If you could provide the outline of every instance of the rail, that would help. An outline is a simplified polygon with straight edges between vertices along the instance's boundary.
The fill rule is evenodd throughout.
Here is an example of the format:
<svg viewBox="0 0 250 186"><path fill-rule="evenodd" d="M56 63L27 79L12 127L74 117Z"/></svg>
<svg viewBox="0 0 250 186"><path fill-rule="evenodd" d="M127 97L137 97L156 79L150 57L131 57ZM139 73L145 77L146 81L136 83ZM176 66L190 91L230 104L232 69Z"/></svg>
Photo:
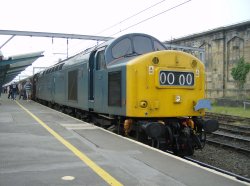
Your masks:
<svg viewBox="0 0 250 186"><path fill-rule="evenodd" d="M228 175L235 177L236 179L250 183L250 179L234 173L227 171L211 165L207 164L191 158L189 157L184 157L184 159L185 159L198 164L204 167L205 167L216 170L216 171L221 172Z"/></svg>

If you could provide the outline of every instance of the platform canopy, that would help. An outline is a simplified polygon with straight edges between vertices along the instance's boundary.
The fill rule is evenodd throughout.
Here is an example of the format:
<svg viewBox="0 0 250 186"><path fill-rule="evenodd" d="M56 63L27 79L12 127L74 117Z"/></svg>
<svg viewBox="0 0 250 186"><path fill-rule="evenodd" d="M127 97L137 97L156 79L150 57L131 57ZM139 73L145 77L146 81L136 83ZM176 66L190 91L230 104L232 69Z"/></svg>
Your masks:
<svg viewBox="0 0 250 186"><path fill-rule="evenodd" d="M2 85L7 83L11 81L20 73L33 63L34 61L43 56L42 52L38 52L34 53L31 53L27 54L8 57L7 59L1 58L1 53L0 56L0 89ZM60 33L42 32L21 31L11 30L0 30L0 35L6 35L10 36L10 37L7 41L0 45L0 49L2 48L17 36L38 37L40 37L59 38L67 39L93 40L98 41L107 41L113 38L112 37L96 36L89 35L69 34ZM68 55L68 41L67 43L67 57Z"/></svg>
<svg viewBox="0 0 250 186"><path fill-rule="evenodd" d="M4 58L0 60L0 85L2 85L11 81L20 73L33 63L34 61L43 56L43 51L39 51L41 52L37 52L19 55L11 56L6 59Z"/></svg>

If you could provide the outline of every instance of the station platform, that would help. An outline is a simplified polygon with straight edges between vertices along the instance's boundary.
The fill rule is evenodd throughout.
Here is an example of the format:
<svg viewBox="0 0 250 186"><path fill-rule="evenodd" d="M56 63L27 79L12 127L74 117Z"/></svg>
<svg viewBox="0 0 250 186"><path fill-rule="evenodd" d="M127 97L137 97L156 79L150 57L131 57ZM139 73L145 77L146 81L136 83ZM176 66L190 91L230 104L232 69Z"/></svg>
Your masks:
<svg viewBox="0 0 250 186"><path fill-rule="evenodd" d="M208 169L148 146L121 136L112 133L91 124L87 123L51 109L32 101L28 102L24 100L13 100L7 99L7 94L2 94L0 102L0 186L7 186L88 186L122 185L131 186L218 186L223 185L232 186L249 185L248 183L242 182L230 176Z"/></svg>

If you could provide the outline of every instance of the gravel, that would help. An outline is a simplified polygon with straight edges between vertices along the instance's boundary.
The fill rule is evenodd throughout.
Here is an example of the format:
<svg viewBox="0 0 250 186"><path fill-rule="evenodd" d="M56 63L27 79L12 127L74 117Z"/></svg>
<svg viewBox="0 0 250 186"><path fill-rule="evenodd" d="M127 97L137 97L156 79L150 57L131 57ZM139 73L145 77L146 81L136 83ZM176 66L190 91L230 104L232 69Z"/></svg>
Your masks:
<svg viewBox="0 0 250 186"><path fill-rule="evenodd" d="M203 150L197 150L191 158L219 168L242 176L248 178L250 178L250 157L244 154L220 147L215 146L208 144L207 143Z"/></svg>

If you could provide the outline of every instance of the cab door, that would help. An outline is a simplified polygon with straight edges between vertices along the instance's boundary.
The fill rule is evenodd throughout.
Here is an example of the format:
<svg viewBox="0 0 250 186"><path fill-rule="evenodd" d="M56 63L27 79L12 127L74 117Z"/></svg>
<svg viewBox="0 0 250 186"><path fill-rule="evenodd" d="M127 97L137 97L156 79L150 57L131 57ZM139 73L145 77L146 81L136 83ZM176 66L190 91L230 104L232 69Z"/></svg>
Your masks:
<svg viewBox="0 0 250 186"><path fill-rule="evenodd" d="M89 59L88 70L88 98L89 102L88 105L90 111L93 111L94 107L94 89L95 91L94 87L95 83L94 79L95 73L95 55L96 51L93 51L90 55Z"/></svg>
<svg viewBox="0 0 250 186"><path fill-rule="evenodd" d="M105 89L107 82L105 74L106 74L106 64L104 54L104 49L100 49L96 52L95 57L95 74L94 79L95 83L94 88L95 90L94 95L95 99L94 104L94 110L97 112L104 113L104 112L105 102L104 104L105 97L107 97L106 93L106 89Z"/></svg>

